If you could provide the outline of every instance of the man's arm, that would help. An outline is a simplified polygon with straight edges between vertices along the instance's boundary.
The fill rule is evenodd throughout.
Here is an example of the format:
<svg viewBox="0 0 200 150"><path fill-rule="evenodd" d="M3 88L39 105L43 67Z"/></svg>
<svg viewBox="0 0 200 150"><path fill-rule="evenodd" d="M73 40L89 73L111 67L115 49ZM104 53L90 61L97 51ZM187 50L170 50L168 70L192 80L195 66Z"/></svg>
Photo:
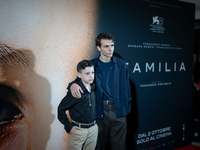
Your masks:
<svg viewBox="0 0 200 150"><path fill-rule="evenodd" d="M127 86L128 92L128 96L129 102L128 100L129 108L129 113L131 110L131 100L132 100L131 96L131 92L129 78L129 70L127 64L126 67L126 80L127 84L128 88Z"/></svg>
<svg viewBox="0 0 200 150"><path fill-rule="evenodd" d="M78 76L75 80L69 83L67 89L70 90L71 85L75 83L77 83L81 80L80 79Z"/></svg>
<svg viewBox="0 0 200 150"><path fill-rule="evenodd" d="M70 90L73 97L79 99L81 98L81 93L84 93L81 87L77 84L80 80L81 79L77 77L75 80L70 83L69 84L67 88L69 90Z"/></svg>

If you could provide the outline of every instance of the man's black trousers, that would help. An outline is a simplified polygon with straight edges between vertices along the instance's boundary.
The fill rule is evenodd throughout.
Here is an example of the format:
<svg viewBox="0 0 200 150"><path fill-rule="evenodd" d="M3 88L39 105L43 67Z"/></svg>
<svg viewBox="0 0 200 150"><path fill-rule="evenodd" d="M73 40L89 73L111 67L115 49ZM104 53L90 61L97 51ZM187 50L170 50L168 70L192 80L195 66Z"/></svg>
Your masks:
<svg viewBox="0 0 200 150"><path fill-rule="evenodd" d="M126 117L123 117L117 118L116 115L114 104L103 103L104 112L104 116L103 120L101 119L97 119L98 130L99 130L98 134L98 138L97 143L96 150L106 150L106 148L109 141L111 150L126 150L126 136L127 130Z"/></svg>

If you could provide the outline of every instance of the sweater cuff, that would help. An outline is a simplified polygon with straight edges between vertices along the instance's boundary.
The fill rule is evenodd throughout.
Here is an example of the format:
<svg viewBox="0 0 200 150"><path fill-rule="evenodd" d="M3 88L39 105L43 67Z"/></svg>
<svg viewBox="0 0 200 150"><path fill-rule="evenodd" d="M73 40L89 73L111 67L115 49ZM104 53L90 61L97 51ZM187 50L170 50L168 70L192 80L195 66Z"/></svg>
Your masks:
<svg viewBox="0 0 200 150"><path fill-rule="evenodd" d="M64 129L65 129L67 133L69 133L73 127L73 125L71 123L67 124L69 123L65 124Z"/></svg>

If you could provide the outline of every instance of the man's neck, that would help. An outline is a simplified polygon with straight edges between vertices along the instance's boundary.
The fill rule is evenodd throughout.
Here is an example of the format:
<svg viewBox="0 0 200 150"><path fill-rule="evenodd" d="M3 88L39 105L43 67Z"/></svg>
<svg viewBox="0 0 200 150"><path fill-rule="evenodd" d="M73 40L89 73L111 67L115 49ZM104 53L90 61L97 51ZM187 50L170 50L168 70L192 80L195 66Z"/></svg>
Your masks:
<svg viewBox="0 0 200 150"><path fill-rule="evenodd" d="M100 58L99 58L102 62L107 63L111 61L111 57L107 57L100 55Z"/></svg>

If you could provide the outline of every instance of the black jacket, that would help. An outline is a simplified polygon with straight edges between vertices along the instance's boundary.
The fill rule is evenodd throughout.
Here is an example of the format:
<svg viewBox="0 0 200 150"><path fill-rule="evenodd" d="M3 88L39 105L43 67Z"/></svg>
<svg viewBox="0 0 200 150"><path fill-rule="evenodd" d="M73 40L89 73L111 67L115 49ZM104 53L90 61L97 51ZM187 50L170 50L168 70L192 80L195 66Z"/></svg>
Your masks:
<svg viewBox="0 0 200 150"><path fill-rule="evenodd" d="M129 72L128 67L125 62L125 61L117 57L113 56L112 58L112 62L113 64L111 67L112 71L111 69L110 79L111 83L110 83L112 88L111 90L113 97L116 114L116 115L118 118L124 116L125 116L130 113L131 109L131 95L129 79ZM96 107L97 118L102 119L103 119L103 90L101 86L102 74L103 74L102 69L104 68L100 68L99 65L99 57L92 59L91 61L93 64L95 68L95 80L97 91L97 109Z"/></svg>

